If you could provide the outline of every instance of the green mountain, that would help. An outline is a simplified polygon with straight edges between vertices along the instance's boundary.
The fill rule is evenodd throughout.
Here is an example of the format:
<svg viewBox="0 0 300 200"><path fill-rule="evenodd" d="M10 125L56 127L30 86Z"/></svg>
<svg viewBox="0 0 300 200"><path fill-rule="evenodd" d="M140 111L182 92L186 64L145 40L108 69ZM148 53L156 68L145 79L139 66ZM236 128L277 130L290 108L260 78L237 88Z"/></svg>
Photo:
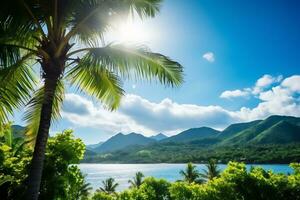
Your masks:
<svg viewBox="0 0 300 200"><path fill-rule="evenodd" d="M221 132L219 133L217 137L220 139L224 139L227 138L232 137L236 134L246 129L254 126L261 122L263 120L256 120L251 122L241 123L233 124L229 126Z"/></svg>
<svg viewBox="0 0 300 200"><path fill-rule="evenodd" d="M25 127L18 125L13 125L11 126L13 134L15 138L20 138L18 137L23 138L24 136L24 135L26 127Z"/></svg>
<svg viewBox="0 0 300 200"><path fill-rule="evenodd" d="M159 134L148 137L152 139L153 139L157 141L158 141L168 138L167 136L161 133L159 133Z"/></svg>
<svg viewBox="0 0 300 200"><path fill-rule="evenodd" d="M190 142L196 140L200 140L206 138L216 137L220 132L214 129L207 127L203 127L199 128L192 128L182 132L174 136L161 140L160 142L181 142L179 143Z"/></svg>
<svg viewBox="0 0 300 200"><path fill-rule="evenodd" d="M96 144L94 144L86 145L86 149L91 150L91 151L96 148L97 148L103 144L105 142L100 142Z"/></svg>
<svg viewBox="0 0 300 200"><path fill-rule="evenodd" d="M94 156L98 154L97 153L93 151L92 151L87 148L85 151L84 157L85 156L86 157L90 156Z"/></svg>
<svg viewBox="0 0 300 200"><path fill-rule="evenodd" d="M113 140L106 144L114 147L110 150L110 154L102 154L102 152L107 152L107 150L99 150L99 154L90 156L85 158L85 162L106 162L135 163L186 162L205 162L212 157L225 163L231 160L242 161L249 163L281 163L300 162L300 118L284 116L271 116L264 120L260 120L244 123L233 124L229 126L221 132L207 127L195 128L189 129L171 137L155 142L135 143L128 143L126 137L122 134L118 136L118 140ZM117 149L113 146L119 147Z"/></svg>
<svg viewBox="0 0 300 200"><path fill-rule="evenodd" d="M119 150L129 146L136 145L145 145L156 142L155 140L144 136L140 134L135 133L131 133L127 135L125 135L121 133L118 134L112 137L98 147L94 148L93 151L99 153L109 152Z"/></svg>
<svg viewBox="0 0 300 200"><path fill-rule="evenodd" d="M251 143L262 144L272 143L273 144L283 144L295 142L300 142L300 126L293 124L283 120L277 123L270 128L262 132L256 137L250 141Z"/></svg>
<svg viewBox="0 0 300 200"><path fill-rule="evenodd" d="M248 128L237 133L234 133L232 137L227 138L220 143L222 145L243 145L249 143L255 144L256 143L264 143L281 144L281 140L275 139L281 134L281 138L285 137L284 141L287 143L300 142L300 137L295 137L291 135L297 134L300 135L299 129L300 123L300 118L284 116L271 116L264 120L259 122ZM286 122L290 125L288 125L282 122ZM278 126L274 125L278 124Z"/></svg>

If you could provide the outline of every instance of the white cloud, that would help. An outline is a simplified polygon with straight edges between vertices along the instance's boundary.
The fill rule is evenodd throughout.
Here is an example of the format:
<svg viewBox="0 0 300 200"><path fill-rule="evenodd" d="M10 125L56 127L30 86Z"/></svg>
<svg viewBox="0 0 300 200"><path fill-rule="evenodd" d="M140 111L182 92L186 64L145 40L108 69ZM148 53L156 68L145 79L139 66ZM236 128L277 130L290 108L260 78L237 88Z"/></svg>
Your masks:
<svg viewBox="0 0 300 200"><path fill-rule="evenodd" d="M249 92L244 90L245 91L239 90L231 90L233 91L228 90L226 91L224 91L220 96L220 98L230 99L238 97L247 97L249 94Z"/></svg>
<svg viewBox="0 0 300 200"><path fill-rule="evenodd" d="M262 92L269 88L273 85L277 83L280 83L283 77L281 75L276 77L266 74L267 75L264 75L256 81L255 85L251 88L238 89L234 90L227 90L221 93L220 98L230 99L240 97L247 97L251 95L249 94L252 94L256 96L260 94Z"/></svg>
<svg viewBox="0 0 300 200"><path fill-rule="evenodd" d="M277 77L271 77L273 76L266 74L268 75L265 75L257 80L256 85L258 87L267 87L271 85L272 83L280 81L282 78L281 76Z"/></svg>
<svg viewBox="0 0 300 200"><path fill-rule="evenodd" d="M67 93L63 106L63 110L66 112L73 112L82 115L88 115L93 112L94 108L94 107L92 102L86 99L84 99L80 96L75 94L69 93L68 95Z"/></svg>
<svg viewBox="0 0 300 200"><path fill-rule="evenodd" d="M255 85L252 91L252 93L256 95L257 94L258 94L264 90L266 88L270 87L272 84L280 82L282 80L282 76L273 77L273 76L267 74L263 76L257 80Z"/></svg>
<svg viewBox="0 0 300 200"><path fill-rule="evenodd" d="M214 53L210 52L206 52L205 55L204 53L202 57L209 62L211 62L211 63L215 61L215 58Z"/></svg>
<svg viewBox="0 0 300 200"><path fill-rule="evenodd" d="M238 120L234 113L226 110L219 106L202 106L191 104L179 104L167 98L158 103L151 102L139 96L133 95L127 95L123 100L122 104L119 111L121 113L128 116L136 122L143 125L143 126L156 132L169 132L177 130L181 130L193 127L207 126L211 126L217 128L222 128L232 121Z"/></svg>
<svg viewBox="0 0 300 200"><path fill-rule="evenodd" d="M300 103L299 99L300 92L299 87L300 81L299 76L291 76L283 80L282 83L278 83L274 86L261 92L257 96L259 102L256 107L252 108L243 107L237 110L232 111L217 105L206 106L191 104L180 104L175 102L168 98L164 99L159 102L153 102L139 96L131 94L126 95L122 100L121 105L118 111L112 112L105 110L102 106L83 97L75 94L67 94L63 109L62 116L76 127L90 127L98 129L102 132L109 134L114 134L118 132L122 132L126 133L133 132L139 132L147 135L151 135L155 133L161 132L169 134L175 134L182 130L194 127L208 126L213 128L222 129L232 123L248 121L265 118L275 114L296 116L300 117ZM222 96L238 96L247 90L250 96L250 89L246 89L231 93ZM260 84L265 86L270 84Z"/></svg>
<svg viewBox="0 0 300 200"><path fill-rule="evenodd" d="M295 92L300 92L300 75L296 75L289 77L283 80L282 85L283 86L290 89L291 90Z"/></svg>
<svg viewBox="0 0 300 200"><path fill-rule="evenodd" d="M83 97L72 93L66 94L66 95L63 107L62 116L64 118L71 122L76 127L85 127L98 128L102 131L107 133L111 133L124 132L126 133L134 131L139 132L152 133L151 131L144 127L138 124L127 116L117 111L113 112L109 111L99 104L93 103L95 102L90 101ZM76 108L77 105L80 105L85 108L77 109L64 109L67 108ZM89 110L83 114L82 110Z"/></svg>
<svg viewBox="0 0 300 200"><path fill-rule="evenodd" d="M97 128L103 132L114 134L114 133L121 132L127 133L132 132L139 132L148 135L160 132L169 133L175 133L179 131L193 127L210 126L219 129L223 128L227 125L232 122L240 121L239 117L233 112L226 110L219 106L202 106L190 104L179 104L167 98L158 103L151 102L139 96L130 94L125 96L123 99L119 110L114 112L107 111L101 106L89 101L90 103L86 104L87 99L75 94L66 94L66 99L64 107L75 107L72 105L84 105L86 106L85 110L89 110L88 114L83 115L81 110L74 109L67 111L63 109L62 113L62 117L72 123L76 127L88 127Z"/></svg>

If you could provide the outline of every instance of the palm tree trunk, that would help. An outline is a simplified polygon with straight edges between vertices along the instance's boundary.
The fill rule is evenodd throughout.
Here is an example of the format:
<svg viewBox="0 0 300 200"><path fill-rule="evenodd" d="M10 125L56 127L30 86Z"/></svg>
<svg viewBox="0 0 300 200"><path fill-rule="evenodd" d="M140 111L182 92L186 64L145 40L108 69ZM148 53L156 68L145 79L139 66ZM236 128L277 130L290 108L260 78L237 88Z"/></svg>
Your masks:
<svg viewBox="0 0 300 200"><path fill-rule="evenodd" d="M52 107L53 101L58 80L54 78L55 79L45 78L44 90L45 94L44 93L44 98L41 110L40 122L37 136L34 150L33 157L31 163L31 167L28 179L28 187L26 193L26 200L36 200L38 199L41 181L44 161L45 155L46 146L49 133L50 123L51 123Z"/></svg>

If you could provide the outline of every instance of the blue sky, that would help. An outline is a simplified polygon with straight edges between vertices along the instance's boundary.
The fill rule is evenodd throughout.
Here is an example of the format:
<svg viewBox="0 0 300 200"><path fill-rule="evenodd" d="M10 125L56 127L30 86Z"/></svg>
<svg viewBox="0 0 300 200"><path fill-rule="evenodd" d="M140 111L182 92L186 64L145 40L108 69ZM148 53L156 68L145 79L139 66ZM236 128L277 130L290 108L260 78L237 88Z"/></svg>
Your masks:
<svg viewBox="0 0 300 200"><path fill-rule="evenodd" d="M63 111L63 117L52 129L52 133L67 128L74 128L76 136L80 137L87 143L96 143L120 132L128 133L134 131L150 135L161 132L171 135L187 128L202 126L209 126L221 129L232 123L264 118L272 114L280 114L300 116L300 75L300 19L300 1L272 0L247 0L243 1L237 0L165 0L160 13L156 18L147 20L141 25L143 33L151 35L144 42L154 51L162 53L181 63L184 67L185 83L179 88L166 88L156 83L134 82L124 82L125 91L130 95L125 97L122 105L119 111L111 113L102 109L100 104L94 100L81 94L77 96L70 88L66 97L66 101ZM19 114L17 114L16 123L22 123L18 118Z"/></svg>
<svg viewBox="0 0 300 200"><path fill-rule="evenodd" d="M152 48L166 54L179 61L185 68L185 83L177 92L163 90L160 86L159 92L150 92L143 89L134 91L138 94L153 100L159 100L167 96L181 103L219 104L226 105L226 103L217 97L225 89L247 87L253 84L258 78L264 74L280 75L289 76L300 72L299 62L300 50L299 52L300 40L299 36L300 30L300 20L294 20L300 17L298 12L300 4L296 5L287 1L240 1L236 0L222 1L213 1L209 0L193 1L169 0L164 3L160 15L153 21L163 33L160 41L160 45L154 44ZM214 63L210 63L203 59L201 59L203 54L209 51L213 52L216 58ZM184 91L185 95L181 95Z"/></svg>

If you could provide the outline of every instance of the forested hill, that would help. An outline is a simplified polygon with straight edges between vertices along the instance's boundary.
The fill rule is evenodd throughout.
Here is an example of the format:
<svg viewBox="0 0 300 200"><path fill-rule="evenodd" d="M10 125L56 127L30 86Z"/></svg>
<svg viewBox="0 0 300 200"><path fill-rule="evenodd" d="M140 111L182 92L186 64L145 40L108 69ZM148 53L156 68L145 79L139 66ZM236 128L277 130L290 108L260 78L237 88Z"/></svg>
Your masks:
<svg viewBox="0 0 300 200"><path fill-rule="evenodd" d="M121 147L121 143L128 140L120 140L113 145L120 143L120 148L116 149L111 149L107 144L105 151L91 155L86 156L84 162L127 162L131 163L140 162L174 162L195 161L200 162L208 158L213 157L217 158L222 161L230 160L234 160L250 162L271 162L282 163L294 161L300 161L300 118L285 116L271 116L264 120L260 120L244 123L232 124L222 131L218 131L208 127L192 128L182 132L174 136L157 141L145 137L142 143L136 142ZM128 135L123 135L123 139L127 139Z"/></svg>
<svg viewBox="0 0 300 200"><path fill-rule="evenodd" d="M131 133L127 135L121 134L123 133L118 133L118 134L112 137L108 140L92 150L93 151L97 153L112 151L119 150L123 148L125 148L131 145L145 145L156 142L156 140L144 136L140 134L135 133Z"/></svg>
<svg viewBox="0 0 300 200"><path fill-rule="evenodd" d="M207 127L202 127L198 128L193 128L189 129L171 137L170 137L160 141L162 142L188 142L207 138L216 137L220 132L211 128Z"/></svg>

